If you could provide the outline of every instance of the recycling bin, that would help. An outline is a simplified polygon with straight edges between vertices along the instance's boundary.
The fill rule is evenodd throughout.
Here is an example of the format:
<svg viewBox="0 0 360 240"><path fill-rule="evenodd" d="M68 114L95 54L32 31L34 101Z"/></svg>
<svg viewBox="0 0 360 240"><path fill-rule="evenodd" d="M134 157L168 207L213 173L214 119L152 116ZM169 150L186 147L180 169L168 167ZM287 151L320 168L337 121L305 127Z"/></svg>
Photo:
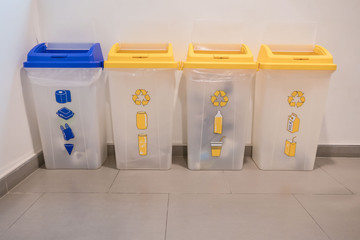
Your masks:
<svg viewBox="0 0 360 240"><path fill-rule="evenodd" d="M320 46L311 47L297 46L292 48L279 46L262 45L258 57L259 70L256 78L253 132L253 158L260 169L267 170L313 170L326 100L330 77L336 68L331 54L324 48Z"/></svg>
<svg viewBox="0 0 360 240"><path fill-rule="evenodd" d="M250 108L254 81L257 65L254 61L252 53L245 44L204 45L200 44L190 44L187 59L183 66L184 71L183 75L186 81L187 97L187 121L188 167L192 170L242 170L245 145L247 133L250 133L249 118L251 117Z"/></svg>
<svg viewBox="0 0 360 240"><path fill-rule="evenodd" d="M119 169L169 169L171 166L172 152L172 127L174 102L176 93L175 82L175 72L178 68L178 63L174 61L172 46L171 44L136 44L116 43L111 49L108 55L108 60L103 63L109 78L110 98L113 130L116 162Z"/></svg>
<svg viewBox="0 0 360 240"><path fill-rule="evenodd" d="M53 169L66 169L70 168L79 169L95 169L100 167L106 158L107 154L105 116L104 108L106 87L103 69L103 59L100 44L80 43L75 44L65 43L41 43L34 47L28 54L24 66L27 77L30 81L36 110L46 168Z"/></svg>

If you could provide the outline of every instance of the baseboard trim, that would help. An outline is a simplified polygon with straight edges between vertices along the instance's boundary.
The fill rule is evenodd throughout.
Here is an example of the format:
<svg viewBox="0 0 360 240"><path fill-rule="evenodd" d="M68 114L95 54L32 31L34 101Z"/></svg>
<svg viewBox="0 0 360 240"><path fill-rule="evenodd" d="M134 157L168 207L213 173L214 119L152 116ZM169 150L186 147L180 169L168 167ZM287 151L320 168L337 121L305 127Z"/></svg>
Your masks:
<svg viewBox="0 0 360 240"><path fill-rule="evenodd" d="M360 157L360 145L319 145L317 149L317 157Z"/></svg>
<svg viewBox="0 0 360 240"><path fill-rule="evenodd" d="M316 157L360 157L360 145L318 145ZM172 155L175 156L181 156L186 157L187 155L187 146L185 145L173 145L172 150ZM245 151L244 156L252 157L252 146L245 146ZM113 144L108 144L108 151L109 155L113 154L115 153L115 149Z"/></svg>
<svg viewBox="0 0 360 240"><path fill-rule="evenodd" d="M28 176L44 164L44 159L42 151L40 151L40 152L36 154L23 164L21 165L17 168L9 173L4 177L0 180L0 197L1 197L11 190L13 188L22 181Z"/></svg>
<svg viewBox="0 0 360 240"><path fill-rule="evenodd" d="M27 161L13 171L8 174L0 180L0 197L4 196L8 192L33 172L44 164L44 159L42 151L32 157ZM319 145L317 151L317 157L360 157L360 145ZM187 157L187 145L174 145L172 149L172 155L176 156ZM115 148L113 144L108 144L108 155L115 155ZM252 146L246 146L244 155L251 157L252 153Z"/></svg>

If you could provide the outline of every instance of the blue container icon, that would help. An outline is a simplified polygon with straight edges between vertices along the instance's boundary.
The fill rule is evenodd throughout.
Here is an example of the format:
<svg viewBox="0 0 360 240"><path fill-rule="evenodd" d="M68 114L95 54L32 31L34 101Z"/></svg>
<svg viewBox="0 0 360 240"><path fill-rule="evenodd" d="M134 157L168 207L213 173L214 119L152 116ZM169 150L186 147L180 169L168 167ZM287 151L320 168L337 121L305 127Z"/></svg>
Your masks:
<svg viewBox="0 0 360 240"><path fill-rule="evenodd" d="M71 102L71 94L70 90L57 90L55 93L55 98L58 103L63 104L69 102Z"/></svg>
<svg viewBox="0 0 360 240"><path fill-rule="evenodd" d="M56 114L60 117L66 120L67 120L73 117L74 115L73 111L72 111L69 109L65 107L64 107L60 109L59 109Z"/></svg>

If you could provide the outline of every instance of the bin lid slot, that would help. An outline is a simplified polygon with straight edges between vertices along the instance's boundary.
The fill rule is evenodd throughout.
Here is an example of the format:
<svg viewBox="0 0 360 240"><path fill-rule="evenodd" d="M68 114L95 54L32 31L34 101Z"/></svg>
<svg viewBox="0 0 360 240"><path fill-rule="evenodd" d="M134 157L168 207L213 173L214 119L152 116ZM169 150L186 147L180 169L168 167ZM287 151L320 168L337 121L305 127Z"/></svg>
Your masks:
<svg viewBox="0 0 360 240"><path fill-rule="evenodd" d="M148 43L150 44L142 43L120 43L119 46L118 50L117 48L117 53L167 53L168 49L168 44L164 43Z"/></svg>
<svg viewBox="0 0 360 240"><path fill-rule="evenodd" d="M218 54L246 54L246 48L244 48L243 49L242 44L193 44L194 48L194 53L201 54L215 53Z"/></svg>
<svg viewBox="0 0 360 240"><path fill-rule="evenodd" d="M46 50L62 50L69 51L76 50L89 51L89 49L95 44L93 43L66 43L52 42L48 42L44 44L46 45Z"/></svg>

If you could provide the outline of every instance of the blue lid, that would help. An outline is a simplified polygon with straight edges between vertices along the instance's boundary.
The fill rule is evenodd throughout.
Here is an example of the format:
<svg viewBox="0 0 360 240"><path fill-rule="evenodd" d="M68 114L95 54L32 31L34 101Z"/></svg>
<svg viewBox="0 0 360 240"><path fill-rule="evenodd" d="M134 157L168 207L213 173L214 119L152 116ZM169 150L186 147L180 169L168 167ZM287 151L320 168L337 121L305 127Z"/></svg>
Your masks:
<svg viewBox="0 0 360 240"><path fill-rule="evenodd" d="M99 43L40 43L33 48L27 55L27 61L23 63L25 68L96 68L103 67L104 61L100 45Z"/></svg>

